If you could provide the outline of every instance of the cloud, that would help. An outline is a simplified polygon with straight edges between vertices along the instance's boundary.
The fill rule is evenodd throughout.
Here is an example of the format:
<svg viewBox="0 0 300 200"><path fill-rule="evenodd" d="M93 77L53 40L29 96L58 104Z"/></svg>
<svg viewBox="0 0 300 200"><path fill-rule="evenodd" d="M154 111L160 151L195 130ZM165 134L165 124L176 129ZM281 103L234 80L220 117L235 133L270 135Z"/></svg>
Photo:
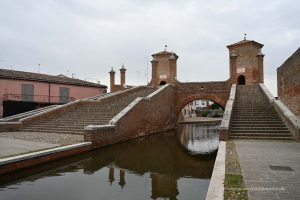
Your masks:
<svg viewBox="0 0 300 200"><path fill-rule="evenodd" d="M168 49L175 52L179 55L178 66L178 78L182 81L197 81L226 80L229 76L228 52L226 45L242 40L245 31L249 38L265 44L263 51L265 55L265 73L267 79L276 79L276 68L299 47L300 36L299 17L300 2L296 0L280 0L268 1L248 0L240 1L236 0L224 1L214 0L210 1L198 0L189 0L183 1L175 0L159 1L127 0L95 1L69 0L29 0L25 1L17 0L1 0L0 5L0 65L26 71L37 71L39 62L41 66L41 72L52 74L68 74L75 73L76 77L97 79L108 85L108 71L113 66L118 70L123 62L127 68L127 79L129 84L144 83L147 66L146 59L151 60L151 55L163 49L164 45L168 44ZM274 88L274 84L271 80L270 87ZM148 69L150 74L150 66L148 62ZM277 92L272 88L273 93Z"/></svg>

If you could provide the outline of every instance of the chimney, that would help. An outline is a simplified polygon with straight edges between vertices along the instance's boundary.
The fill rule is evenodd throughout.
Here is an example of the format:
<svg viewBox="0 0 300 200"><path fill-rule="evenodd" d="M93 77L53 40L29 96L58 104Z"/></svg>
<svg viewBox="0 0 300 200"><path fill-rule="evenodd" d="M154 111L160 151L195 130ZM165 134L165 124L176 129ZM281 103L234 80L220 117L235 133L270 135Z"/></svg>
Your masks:
<svg viewBox="0 0 300 200"><path fill-rule="evenodd" d="M115 80L115 72L112 67L110 73L109 71L110 75L110 91L113 92L114 92Z"/></svg>
<svg viewBox="0 0 300 200"><path fill-rule="evenodd" d="M121 83L121 87L123 87L124 88L126 84L125 81L125 74L126 70L123 64L120 70L120 75Z"/></svg>

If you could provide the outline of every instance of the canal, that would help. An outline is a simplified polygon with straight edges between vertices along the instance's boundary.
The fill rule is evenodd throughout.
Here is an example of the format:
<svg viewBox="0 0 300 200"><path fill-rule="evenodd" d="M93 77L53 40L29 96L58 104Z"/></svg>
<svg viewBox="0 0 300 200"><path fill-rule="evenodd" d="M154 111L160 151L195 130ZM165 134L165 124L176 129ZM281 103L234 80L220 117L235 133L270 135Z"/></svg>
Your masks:
<svg viewBox="0 0 300 200"><path fill-rule="evenodd" d="M184 125L180 125L177 130L153 135L118 144L113 145L91 152L46 164L35 167L1 177L0 182L0 199L4 200L8 199L37 200L59 199L86 200L98 199L105 200L117 200L172 199L196 200L205 199L214 165L219 139L218 140L219 129L218 125L211 126L196 124L188 124Z"/></svg>

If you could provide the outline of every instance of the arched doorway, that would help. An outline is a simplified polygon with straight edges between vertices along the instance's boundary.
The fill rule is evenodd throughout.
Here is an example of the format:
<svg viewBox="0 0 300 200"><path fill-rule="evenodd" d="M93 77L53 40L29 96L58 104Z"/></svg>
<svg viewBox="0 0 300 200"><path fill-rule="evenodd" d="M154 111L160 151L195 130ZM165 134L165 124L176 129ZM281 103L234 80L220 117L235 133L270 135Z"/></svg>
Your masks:
<svg viewBox="0 0 300 200"><path fill-rule="evenodd" d="M165 85L167 83L165 81L161 81L160 84L160 86Z"/></svg>
<svg viewBox="0 0 300 200"><path fill-rule="evenodd" d="M244 75L240 75L238 78L238 85L245 85L246 80L245 82L245 76Z"/></svg>

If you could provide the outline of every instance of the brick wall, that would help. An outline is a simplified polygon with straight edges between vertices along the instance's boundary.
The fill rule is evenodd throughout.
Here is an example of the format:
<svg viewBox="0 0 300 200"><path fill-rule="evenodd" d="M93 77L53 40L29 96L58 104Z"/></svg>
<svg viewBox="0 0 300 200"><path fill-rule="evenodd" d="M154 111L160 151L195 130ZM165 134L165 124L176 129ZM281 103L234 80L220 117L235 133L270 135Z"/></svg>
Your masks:
<svg viewBox="0 0 300 200"><path fill-rule="evenodd" d="M199 82L181 83L177 83L175 87L176 87L176 94L177 92L176 101L177 105L175 111L177 115L185 105L195 100L201 99L205 99L213 101L217 103L224 108L228 99L231 87L231 85L229 81L222 81L218 82Z"/></svg>
<svg viewBox="0 0 300 200"><path fill-rule="evenodd" d="M110 125L98 126L90 126L85 128L85 141L89 141L93 143L93 148L98 148L107 145L143 136L168 130L173 129L176 123L177 117L174 113L174 109L176 105L175 98L175 94L176 95L174 86L166 85L161 88L147 97L143 98L138 98L114 118L110 121Z"/></svg>
<svg viewBox="0 0 300 200"><path fill-rule="evenodd" d="M278 96L281 101L297 116L300 117L300 48L298 48L298 50L291 56L278 68L277 69L277 82Z"/></svg>

